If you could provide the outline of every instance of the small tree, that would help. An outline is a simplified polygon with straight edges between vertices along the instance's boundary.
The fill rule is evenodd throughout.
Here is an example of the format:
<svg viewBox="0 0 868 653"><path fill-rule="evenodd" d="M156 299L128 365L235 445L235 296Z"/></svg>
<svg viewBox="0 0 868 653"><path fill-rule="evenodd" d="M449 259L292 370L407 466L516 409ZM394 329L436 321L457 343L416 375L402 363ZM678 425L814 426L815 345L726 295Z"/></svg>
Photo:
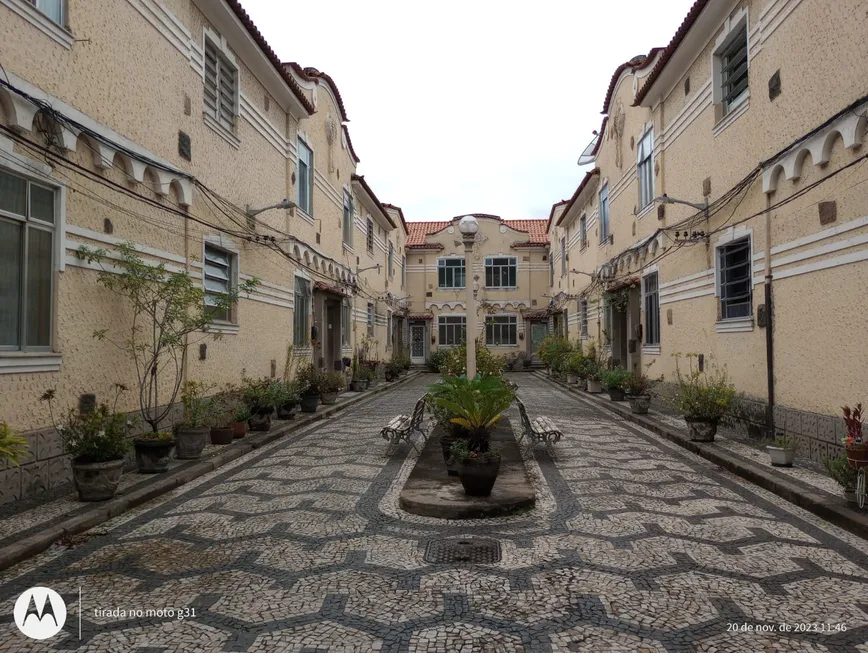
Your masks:
<svg viewBox="0 0 868 653"><path fill-rule="evenodd" d="M142 418L155 432L159 432L159 424L167 417L176 401L182 383L187 349L192 344L189 335L202 332L196 342L210 336L218 339L220 334L202 333L214 322L213 312L231 308L242 294L247 294L259 284L258 279L248 280L226 294L216 296L214 304L206 306L204 289L195 283L187 272L169 272L164 263L153 265L144 260L131 242L117 245L117 257L110 257L105 250L80 246L77 257L100 265L99 282L105 287L129 300L133 310L132 322L126 336L120 339L108 338L107 329L93 331L95 339L108 341L130 356L135 365L139 392L139 402ZM166 383L169 392L163 397L160 393L161 380Z"/></svg>

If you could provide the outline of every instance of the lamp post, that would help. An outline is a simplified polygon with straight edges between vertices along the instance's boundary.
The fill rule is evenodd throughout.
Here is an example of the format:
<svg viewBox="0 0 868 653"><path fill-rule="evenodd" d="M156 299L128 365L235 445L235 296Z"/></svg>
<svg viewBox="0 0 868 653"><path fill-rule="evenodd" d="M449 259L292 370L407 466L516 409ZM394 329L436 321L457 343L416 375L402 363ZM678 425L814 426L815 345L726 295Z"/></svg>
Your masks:
<svg viewBox="0 0 868 653"><path fill-rule="evenodd" d="M479 227L477 219L473 216L463 216L459 222L459 227L465 248L465 272L466 306L467 359L466 364L468 380L474 378L476 374L476 353L475 349L477 330L477 314L476 299L474 293L474 285L472 281L472 249Z"/></svg>

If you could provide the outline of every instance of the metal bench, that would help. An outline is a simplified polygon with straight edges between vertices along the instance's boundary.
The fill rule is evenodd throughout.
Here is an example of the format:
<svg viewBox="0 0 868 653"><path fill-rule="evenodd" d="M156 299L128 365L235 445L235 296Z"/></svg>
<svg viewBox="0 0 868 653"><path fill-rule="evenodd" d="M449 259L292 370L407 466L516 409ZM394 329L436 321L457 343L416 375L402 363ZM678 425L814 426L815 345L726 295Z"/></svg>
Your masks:
<svg viewBox="0 0 868 653"><path fill-rule="evenodd" d="M549 449L562 438L562 433L550 418L544 416L540 416L532 420L528 416L526 408L520 398L516 397L516 401L518 405L522 424L522 433L519 440L527 438L528 446L530 448L541 442Z"/></svg>
<svg viewBox="0 0 868 653"><path fill-rule="evenodd" d="M421 435L423 443L427 440L427 433L423 426L424 413L427 395L423 395L416 403L411 416L403 415L398 415L391 419L381 431L381 436L388 441L387 454L398 444L403 441L411 445L415 450L420 451L412 439L413 432L417 432Z"/></svg>

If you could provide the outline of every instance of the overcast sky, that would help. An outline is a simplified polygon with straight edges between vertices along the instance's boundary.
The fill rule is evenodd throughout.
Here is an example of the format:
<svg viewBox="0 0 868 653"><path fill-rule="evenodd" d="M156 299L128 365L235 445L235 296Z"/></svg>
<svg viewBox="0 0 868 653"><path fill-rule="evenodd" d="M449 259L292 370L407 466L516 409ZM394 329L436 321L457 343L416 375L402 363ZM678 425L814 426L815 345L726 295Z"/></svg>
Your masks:
<svg viewBox="0 0 868 653"><path fill-rule="evenodd" d="M442 220L470 212L491 213L507 218L547 218L552 204L571 195L584 173L575 163L600 123L603 98L616 66L638 54L646 54L652 46L666 46L694 0L609 0L605 2L536 0L522 5L484 0L441 0L434 4L396 0L333 0L323 7L270 0L241 0L245 8L281 59L317 68L332 75L345 102L353 144L361 160L358 172L364 175L381 201L401 206L408 220Z"/></svg>

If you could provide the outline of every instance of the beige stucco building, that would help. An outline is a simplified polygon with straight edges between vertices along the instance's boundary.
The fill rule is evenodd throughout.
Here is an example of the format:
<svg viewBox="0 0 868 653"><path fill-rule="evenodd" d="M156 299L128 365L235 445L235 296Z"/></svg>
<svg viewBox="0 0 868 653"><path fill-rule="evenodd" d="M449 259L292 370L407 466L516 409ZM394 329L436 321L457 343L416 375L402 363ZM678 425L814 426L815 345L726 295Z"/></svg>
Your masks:
<svg viewBox="0 0 868 653"><path fill-rule="evenodd" d="M498 355L532 353L534 344L546 333L548 318L545 309L549 287L546 220L504 220L495 215L473 214L478 219L479 227L472 255L472 272L466 271L465 248L458 227L460 216L447 221L408 222L407 257L407 272L410 315L408 319L411 360L415 363L424 363L430 353L440 347L451 347L465 340L466 334L466 283L472 283L476 289L478 337Z"/></svg>
<svg viewBox="0 0 868 653"><path fill-rule="evenodd" d="M400 209L382 205L366 179L357 175L358 157L351 142L345 105L334 79L314 69L280 62L236 0L54 0L7 0L0 5L4 74L0 80L0 418L28 435L35 458L19 469L0 470L0 503L62 481L69 472L38 396L55 387L61 407L75 406L84 394L107 400L114 381L134 385L132 364L108 344L91 337L97 328L121 338L131 323L129 307L97 282L97 268L74 255L80 245L110 250L119 242L132 242L150 263L187 270L211 297L253 276L262 282L213 328L223 336L190 349L185 376L219 384L241 380L242 370L254 378L281 375L288 348L324 369L333 369L367 335L378 358L389 358L398 336L394 327L406 305L402 266L406 229ZM121 398L121 408L135 410L138 399L133 392ZM290 203L251 216L249 212L281 204L285 197Z"/></svg>
<svg viewBox="0 0 868 653"><path fill-rule="evenodd" d="M864 81L868 64L864 42L868 22L863 3L853 0L831 3L820 0L698 0L668 46L629 60L615 71L603 102L604 119L598 135L579 160L586 170L571 198L554 206L549 228L554 268L553 307L575 309L568 318L570 338L602 341L616 363L635 370L654 361L653 373L673 377L675 362L671 354L693 352L724 366L749 399L743 416L759 433L772 427L802 440L806 453L818 458L838 446L843 422L837 417L841 404L864 401L868 380L867 330L860 299L868 285L868 171L864 159L868 104Z"/></svg>

